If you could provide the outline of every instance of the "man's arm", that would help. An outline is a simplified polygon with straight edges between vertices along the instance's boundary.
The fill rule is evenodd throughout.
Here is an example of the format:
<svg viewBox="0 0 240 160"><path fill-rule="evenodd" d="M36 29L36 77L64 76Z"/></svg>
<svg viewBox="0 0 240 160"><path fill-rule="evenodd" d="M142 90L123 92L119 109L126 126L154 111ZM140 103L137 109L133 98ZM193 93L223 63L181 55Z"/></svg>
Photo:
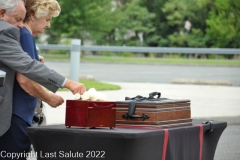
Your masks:
<svg viewBox="0 0 240 160"><path fill-rule="evenodd" d="M16 71L33 80L52 91L52 92L56 92L59 88L64 87L69 89L70 90L74 93L78 93L82 94L86 90L83 84L79 83L69 80L68 79L64 85L65 86L62 86L66 78L58 73L50 69L44 65L42 63L32 59L28 54L23 51L19 43L19 30L15 27L9 24L9 25L2 30L1 29L0 42L0 60L2 63Z"/></svg>
<svg viewBox="0 0 240 160"><path fill-rule="evenodd" d="M25 92L26 92L30 95L40 99L41 100L47 103L52 107L56 107L60 105L64 102L64 99L62 97L51 92L46 90L46 89L37 83L31 80L23 75L19 73L17 73L16 76L16 78L19 84Z"/></svg>
<svg viewBox="0 0 240 160"><path fill-rule="evenodd" d="M20 45L19 40L19 35L20 37L19 31L15 26L9 25L10 26L1 32L0 41L0 61L3 63L7 66L18 72L35 81L45 87L54 92L56 92L58 88L60 88L65 79L65 77L64 77L42 64L42 63L32 59L27 53L23 51Z"/></svg>

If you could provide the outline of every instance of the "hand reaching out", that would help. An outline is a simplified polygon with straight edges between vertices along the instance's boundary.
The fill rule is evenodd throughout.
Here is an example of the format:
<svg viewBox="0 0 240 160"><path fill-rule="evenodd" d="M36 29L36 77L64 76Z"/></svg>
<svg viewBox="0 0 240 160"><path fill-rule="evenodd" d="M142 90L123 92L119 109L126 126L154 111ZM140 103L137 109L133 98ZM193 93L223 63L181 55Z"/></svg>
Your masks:
<svg viewBox="0 0 240 160"><path fill-rule="evenodd" d="M54 108L58 107L59 106L64 103L64 99L60 96L49 91L49 93L48 97L49 97L47 101L45 101L47 104Z"/></svg>
<svg viewBox="0 0 240 160"><path fill-rule="evenodd" d="M85 84L80 83L67 79L66 83L64 87L69 89L73 94L79 93L81 96L86 90L86 89L84 85Z"/></svg>
<svg viewBox="0 0 240 160"><path fill-rule="evenodd" d="M40 62L44 63L44 57L39 55L38 54Z"/></svg>

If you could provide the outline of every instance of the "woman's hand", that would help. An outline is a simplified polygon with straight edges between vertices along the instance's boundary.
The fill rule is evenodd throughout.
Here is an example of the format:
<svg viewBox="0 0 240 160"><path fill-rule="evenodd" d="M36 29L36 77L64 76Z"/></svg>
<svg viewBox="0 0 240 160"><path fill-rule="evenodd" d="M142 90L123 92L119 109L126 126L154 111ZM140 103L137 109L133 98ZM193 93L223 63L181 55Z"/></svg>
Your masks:
<svg viewBox="0 0 240 160"><path fill-rule="evenodd" d="M39 55L38 54L40 62L44 63L44 57Z"/></svg>

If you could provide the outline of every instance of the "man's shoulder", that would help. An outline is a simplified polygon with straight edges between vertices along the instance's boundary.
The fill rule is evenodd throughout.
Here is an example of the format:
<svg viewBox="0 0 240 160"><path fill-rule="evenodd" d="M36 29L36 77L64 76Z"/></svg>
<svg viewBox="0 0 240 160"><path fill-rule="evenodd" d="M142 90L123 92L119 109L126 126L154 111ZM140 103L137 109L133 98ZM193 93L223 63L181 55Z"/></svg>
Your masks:
<svg viewBox="0 0 240 160"><path fill-rule="evenodd" d="M8 38L14 39L19 42L20 33L18 28L15 26L3 21L0 21L0 41L4 40L5 42L7 37Z"/></svg>
<svg viewBox="0 0 240 160"><path fill-rule="evenodd" d="M0 31L9 30L18 30L18 28L13 25L2 20L0 20Z"/></svg>

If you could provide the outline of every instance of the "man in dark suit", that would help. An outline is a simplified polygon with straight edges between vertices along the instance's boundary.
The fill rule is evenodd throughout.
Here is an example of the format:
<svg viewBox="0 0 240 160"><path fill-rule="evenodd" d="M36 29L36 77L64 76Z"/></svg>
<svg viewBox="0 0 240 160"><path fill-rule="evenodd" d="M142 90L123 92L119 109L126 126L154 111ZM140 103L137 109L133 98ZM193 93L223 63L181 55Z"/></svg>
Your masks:
<svg viewBox="0 0 240 160"><path fill-rule="evenodd" d="M72 91L73 94L78 93L83 94L86 89L84 85L80 83L70 80L50 69L41 63L37 61L32 59L28 54L23 51L19 43L19 28L23 27L23 20L25 16L26 12L24 4L21 0L0 0L0 70L6 72L5 82L3 87L0 88L0 137L7 131L10 126L11 122L12 108L12 104L13 86L16 72L18 72L42 85L50 90L50 91L55 92L60 88L64 87Z"/></svg>

